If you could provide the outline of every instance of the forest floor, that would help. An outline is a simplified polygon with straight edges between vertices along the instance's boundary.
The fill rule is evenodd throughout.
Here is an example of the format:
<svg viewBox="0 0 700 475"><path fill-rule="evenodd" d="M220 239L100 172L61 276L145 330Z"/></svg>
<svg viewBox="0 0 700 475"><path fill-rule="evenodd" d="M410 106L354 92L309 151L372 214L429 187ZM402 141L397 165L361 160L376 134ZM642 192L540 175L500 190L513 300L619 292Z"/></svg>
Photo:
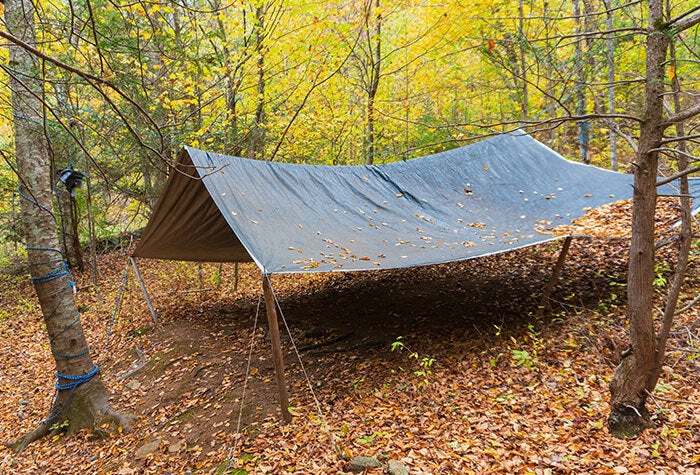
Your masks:
<svg viewBox="0 0 700 475"><path fill-rule="evenodd" d="M108 332L129 250L108 253L99 259L101 303L97 300L89 271L76 276L82 319L94 357L110 390L114 408L139 416L133 430L100 440L88 431L33 442L21 455L0 448L0 473L293 473L306 474L343 472L351 456L362 455L399 459L414 473L700 473L700 411L697 406L658 399L648 402L657 426L632 440L616 440L607 432L608 384L625 343L626 241L575 240L549 310L541 319L534 316L539 296L557 257L558 243L457 263L409 269L347 274L273 276L272 283L322 413L320 417L285 326L281 324L293 423L280 425L259 271L251 264L240 265L239 286L235 289L234 264L224 264L220 288L216 282L217 264L203 264L201 275L197 264L143 260L139 263L163 326L155 328L132 272L108 343ZM54 382L52 365L36 299L26 276L0 275L1 442L6 442L34 427L48 413ZM670 347L695 345L695 353L672 352L657 393L658 398L697 401L700 388L697 335L700 316L695 308L679 316ZM696 247L682 302L689 302L693 290L700 288L700 256ZM657 276L659 303L672 265L671 249ZM256 306L260 305L257 331L252 335ZM182 293L204 286L212 291ZM240 402L247 373L246 393Z"/></svg>

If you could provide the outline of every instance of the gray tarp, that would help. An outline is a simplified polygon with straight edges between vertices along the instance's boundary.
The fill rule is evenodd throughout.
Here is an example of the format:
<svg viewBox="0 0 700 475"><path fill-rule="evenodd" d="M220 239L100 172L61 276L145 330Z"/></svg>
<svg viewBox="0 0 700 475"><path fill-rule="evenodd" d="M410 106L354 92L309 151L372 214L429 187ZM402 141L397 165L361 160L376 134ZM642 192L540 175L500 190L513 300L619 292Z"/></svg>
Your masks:
<svg viewBox="0 0 700 475"><path fill-rule="evenodd" d="M134 255L163 259L208 261L255 261L264 273L353 271L417 266L475 258L561 238L535 231L541 223L566 224L585 214L584 209L631 197L633 176L569 161L524 133L498 136L464 147L416 159L371 166L323 166L276 163L231 157L187 147L180 155L178 169L201 180L173 171ZM691 194L700 197L700 178L691 179ZM661 192L677 193L673 185L667 185Z"/></svg>

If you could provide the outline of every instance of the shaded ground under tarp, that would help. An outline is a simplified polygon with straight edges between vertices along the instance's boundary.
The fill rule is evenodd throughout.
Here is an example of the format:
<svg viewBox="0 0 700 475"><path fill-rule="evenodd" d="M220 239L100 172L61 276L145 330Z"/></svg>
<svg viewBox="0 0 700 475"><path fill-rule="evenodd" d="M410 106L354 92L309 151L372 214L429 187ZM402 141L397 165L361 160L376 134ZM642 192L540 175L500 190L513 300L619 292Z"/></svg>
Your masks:
<svg viewBox="0 0 700 475"><path fill-rule="evenodd" d="M571 224L571 220L583 216L588 208L631 197L633 176L570 161L529 136L519 133L494 137L464 147L416 159L371 166L329 166L276 163L225 156L188 147L180 155L179 171L170 177L134 255L142 257L202 261L254 261L264 273L329 272L400 268L463 260L503 252L561 238L536 231L543 225ZM700 196L700 178L691 179L691 195ZM660 188L662 193L676 193L673 184Z"/></svg>

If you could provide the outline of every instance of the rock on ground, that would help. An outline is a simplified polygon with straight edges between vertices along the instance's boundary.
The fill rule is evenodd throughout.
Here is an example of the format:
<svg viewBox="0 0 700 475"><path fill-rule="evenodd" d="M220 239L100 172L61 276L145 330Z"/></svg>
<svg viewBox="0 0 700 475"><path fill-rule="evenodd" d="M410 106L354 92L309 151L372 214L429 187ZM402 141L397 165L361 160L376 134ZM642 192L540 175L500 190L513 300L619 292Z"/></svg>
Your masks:
<svg viewBox="0 0 700 475"><path fill-rule="evenodd" d="M392 459L388 461L388 465L387 469L389 475L407 475L409 474L408 470L402 462Z"/></svg>
<svg viewBox="0 0 700 475"><path fill-rule="evenodd" d="M159 446L160 440L155 440L142 446L136 451L135 455L137 459L141 459L145 458L149 455L157 451Z"/></svg>
<svg viewBox="0 0 700 475"><path fill-rule="evenodd" d="M347 471L355 473L362 473L365 469L370 468L377 468L381 467L381 464L377 458L373 457L359 456L355 456L347 467Z"/></svg>
<svg viewBox="0 0 700 475"><path fill-rule="evenodd" d="M182 449L183 445L181 441L179 441L175 443L169 445L168 450L169 453L176 453L180 451Z"/></svg>

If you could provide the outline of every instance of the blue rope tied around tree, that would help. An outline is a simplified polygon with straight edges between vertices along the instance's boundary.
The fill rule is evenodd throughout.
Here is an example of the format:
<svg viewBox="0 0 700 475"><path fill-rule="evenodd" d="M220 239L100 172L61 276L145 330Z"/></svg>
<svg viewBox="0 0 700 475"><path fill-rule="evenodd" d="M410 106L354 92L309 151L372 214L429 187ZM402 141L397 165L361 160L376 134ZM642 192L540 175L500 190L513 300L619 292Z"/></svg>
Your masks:
<svg viewBox="0 0 700 475"><path fill-rule="evenodd" d="M60 258L43 261L29 264L29 266L36 266L60 262L59 266L43 275L29 278L33 284L45 283L67 275L66 284L56 305L46 317L46 321L53 317L63 301L69 288L76 293L75 283L62 251L56 248L36 247L26 246L27 250L56 252ZM50 417L41 422L45 423L57 417L69 402L76 387L91 380L98 371L98 366L93 363L94 369L89 373L77 376L60 374L57 370L56 375L55 391L51 405L51 411L55 411L55 405L59 391L66 390L71 391L63 406ZM80 321L80 313L77 309L77 317L62 330L49 340L51 350L56 358L67 359L77 358L88 353L90 348L76 354L62 354L53 347L53 341ZM49 209L23 194L18 186L17 190L20 196L45 211L57 222L56 216ZM61 385L61 380L69 381Z"/></svg>
<svg viewBox="0 0 700 475"><path fill-rule="evenodd" d="M53 411L55 403L57 399L58 393L61 390L66 390L70 389L71 391L68 397L59 410L53 415L45 419L41 422L42 424L52 420L58 416L66 406L70 400L74 391L78 386L91 380L98 371L98 366L93 363L93 370L88 374L80 376L70 376L62 375L58 372L56 372L56 376L57 380L55 384L55 390L51 405ZM64 384L58 384L59 383L60 378L71 382Z"/></svg>
<svg viewBox="0 0 700 475"><path fill-rule="evenodd" d="M31 283L41 283L49 281L60 277L69 274L68 268L64 263L59 267L48 273L42 276L36 277L30 277Z"/></svg>
<svg viewBox="0 0 700 475"><path fill-rule="evenodd" d="M54 213L44 206L38 203L34 200L28 197L22 193L19 186L18 185L17 190L17 191L21 197L37 206L42 209L46 212L55 220L56 220ZM31 249L42 250L53 250L55 249L37 248L33 248Z"/></svg>
<svg viewBox="0 0 700 475"><path fill-rule="evenodd" d="M73 389L80 385L89 381L98 371L97 365L93 364L94 368L91 372L84 375L78 376L73 376L63 375L56 371L56 376L57 380L55 384L56 390L64 390ZM60 384L58 380L63 379L69 381L68 383L64 384Z"/></svg>

